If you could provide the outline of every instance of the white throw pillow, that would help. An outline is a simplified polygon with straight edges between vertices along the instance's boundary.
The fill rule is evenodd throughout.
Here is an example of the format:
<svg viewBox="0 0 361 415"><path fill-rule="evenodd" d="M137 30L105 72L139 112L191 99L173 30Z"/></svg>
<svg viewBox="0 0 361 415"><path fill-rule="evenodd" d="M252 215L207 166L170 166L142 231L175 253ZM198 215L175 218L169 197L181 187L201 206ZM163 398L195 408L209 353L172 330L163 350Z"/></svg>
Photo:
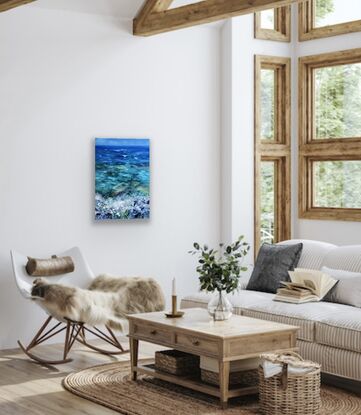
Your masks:
<svg viewBox="0 0 361 415"><path fill-rule="evenodd" d="M339 280L335 287L328 293L324 299L326 301L344 304L353 306L361 308L361 273L357 273L338 269L333 269L323 266L321 271Z"/></svg>

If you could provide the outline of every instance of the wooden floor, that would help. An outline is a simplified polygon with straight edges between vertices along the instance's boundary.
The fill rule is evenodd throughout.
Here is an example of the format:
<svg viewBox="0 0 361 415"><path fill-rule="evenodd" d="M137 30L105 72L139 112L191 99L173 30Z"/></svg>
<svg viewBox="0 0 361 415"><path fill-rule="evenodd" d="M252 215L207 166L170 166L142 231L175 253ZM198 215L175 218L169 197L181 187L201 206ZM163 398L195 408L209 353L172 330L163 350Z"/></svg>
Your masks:
<svg viewBox="0 0 361 415"><path fill-rule="evenodd" d="M117 360L129 360L129 354L113 357L106 356L92 351L79 344L75 344L69 356L75 360L67 364L45 367L30 361L19 349L0 351L0 415L7 415L79 415L98 415L117 414L115 412L69 393L62 388L61 383L66 374L84 368ZM39 346L36 350L40 355L57 358L61 356L62 350L61 345L51 345L47 346ZM156 346L143 342L140 346L140 358L154 357ZM128 341L125 337L121 342L128 350ZM100 341L94 341L93 344L104 344Z"/></svg>
<svg viewBox="0 0 361 415"><path fill-rule="evenodd" d="M105 356L87 349L80 344L76 344L70 355L74 360L70 363L53 367L45 367L32 362L18 349L0 351L0 415L98 415L117 414L115 412L69 393L62 388L61 382L65 375L71 372L99 364L120 360L124 361L129 359L129 354L116 357ZM361 396L361 384L325 376L323 380L336 386L357 392ZM47 346L39 346L38 351L49 358L61 355L61 345L51 345ZM140 358L146 358L153 357L155 351L160 348L147 343L140 342ZM124 337L121 343L128 349L128 340ZM94 341L93 344L101 344L101 341Z"/></svg>

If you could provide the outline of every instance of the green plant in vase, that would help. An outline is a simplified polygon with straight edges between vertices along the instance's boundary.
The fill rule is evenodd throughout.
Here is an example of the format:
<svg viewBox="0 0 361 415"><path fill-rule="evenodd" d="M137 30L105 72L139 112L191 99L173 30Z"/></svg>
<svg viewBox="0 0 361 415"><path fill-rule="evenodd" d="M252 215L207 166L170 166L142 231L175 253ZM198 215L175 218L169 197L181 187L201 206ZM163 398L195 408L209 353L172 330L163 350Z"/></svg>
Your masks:
<svg viewBox="0 0 361 415"><path fill-rule="evenodd" d="M196 270L199 275L200 287L200 291L213 292L217 293L211 300L208 305L208 311L215 320L227 320L232 314L232 306L226 295L232 293L238 289L241 273L247 271L247 267L242 265L245 257L248 253L250 249L250 244L244 241L244 236L242 235L233 243L229 245L219 244L219 250L211 249L206 245L201 246L197 241L193 245L194 250L188 251L193 255L198 255L198 265Z"/></svg>

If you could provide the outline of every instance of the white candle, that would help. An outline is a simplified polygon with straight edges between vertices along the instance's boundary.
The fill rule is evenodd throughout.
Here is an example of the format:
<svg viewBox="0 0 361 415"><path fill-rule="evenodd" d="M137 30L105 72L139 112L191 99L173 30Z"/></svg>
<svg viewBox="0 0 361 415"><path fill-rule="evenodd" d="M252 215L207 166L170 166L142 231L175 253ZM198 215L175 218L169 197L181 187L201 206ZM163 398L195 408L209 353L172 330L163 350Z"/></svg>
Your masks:
<svg viewBox="0 0 361 415"><path fill-rule="evenodd" d="M172 283L172 295L175 296L176 296L176 280L177 279L173 278Z"/></svg>

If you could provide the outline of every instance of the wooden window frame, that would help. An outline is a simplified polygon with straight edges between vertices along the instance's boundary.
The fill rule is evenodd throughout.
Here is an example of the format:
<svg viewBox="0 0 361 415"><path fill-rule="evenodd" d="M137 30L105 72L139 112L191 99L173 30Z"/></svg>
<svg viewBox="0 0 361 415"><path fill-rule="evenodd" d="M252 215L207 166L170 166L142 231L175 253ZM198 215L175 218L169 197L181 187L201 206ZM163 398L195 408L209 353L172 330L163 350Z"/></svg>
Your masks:
<svg viewBox="0 0 361 415"><path fill-rule="evenodd" d="M260 245L261 215L261 161L275 161L275 242L289 239L291 232L291 188L290 184L291 170L290 124L291 86L291 59L287 58L270 56L256 55L255 60L254 80L255 86L255 104L254 109L255 113L254 156L254 205L255 209L254 224L254 235L255 255L257 255ZM277 87L275 89L275 118L276 122L275 131L278 133L274 140L261 140L261 70L273 68L276 72Z"/></svg>
<svg viewBox="0 0 361 415"><path fill-rule="evenodd" d="M343 208L331 208L317 207L313 206L312 162L316 161L361 160L361 137L344 138L334 139L317 139L314 137L315 131L313 108L314 110L314 78L313 71L318 68L347 64L357 63L361 62L361 48L344 51L303 57L299 58L299 178L299 218L304 219L329 220L361 221L361 209Z"/></svg>
<svg viewBox="0 0 361 415"><path fill-rule="evenodd" d="M344 34L361 31L361 20L354 21L321 27L315 27L314 21L315 9L315 0L310 0L300 3L299 6L298 13L299 41L304 41L339 35Z"/></svg>
<svg viewBox="0 0 361 415"><path fill-rule="evenodd" d="M261 12L256 12L254 15L254 36L256 39L269 40L284 42L291 42L291 6L285 6L274 9L275 13L275 29L267 29L261 27Z"/></svg>

